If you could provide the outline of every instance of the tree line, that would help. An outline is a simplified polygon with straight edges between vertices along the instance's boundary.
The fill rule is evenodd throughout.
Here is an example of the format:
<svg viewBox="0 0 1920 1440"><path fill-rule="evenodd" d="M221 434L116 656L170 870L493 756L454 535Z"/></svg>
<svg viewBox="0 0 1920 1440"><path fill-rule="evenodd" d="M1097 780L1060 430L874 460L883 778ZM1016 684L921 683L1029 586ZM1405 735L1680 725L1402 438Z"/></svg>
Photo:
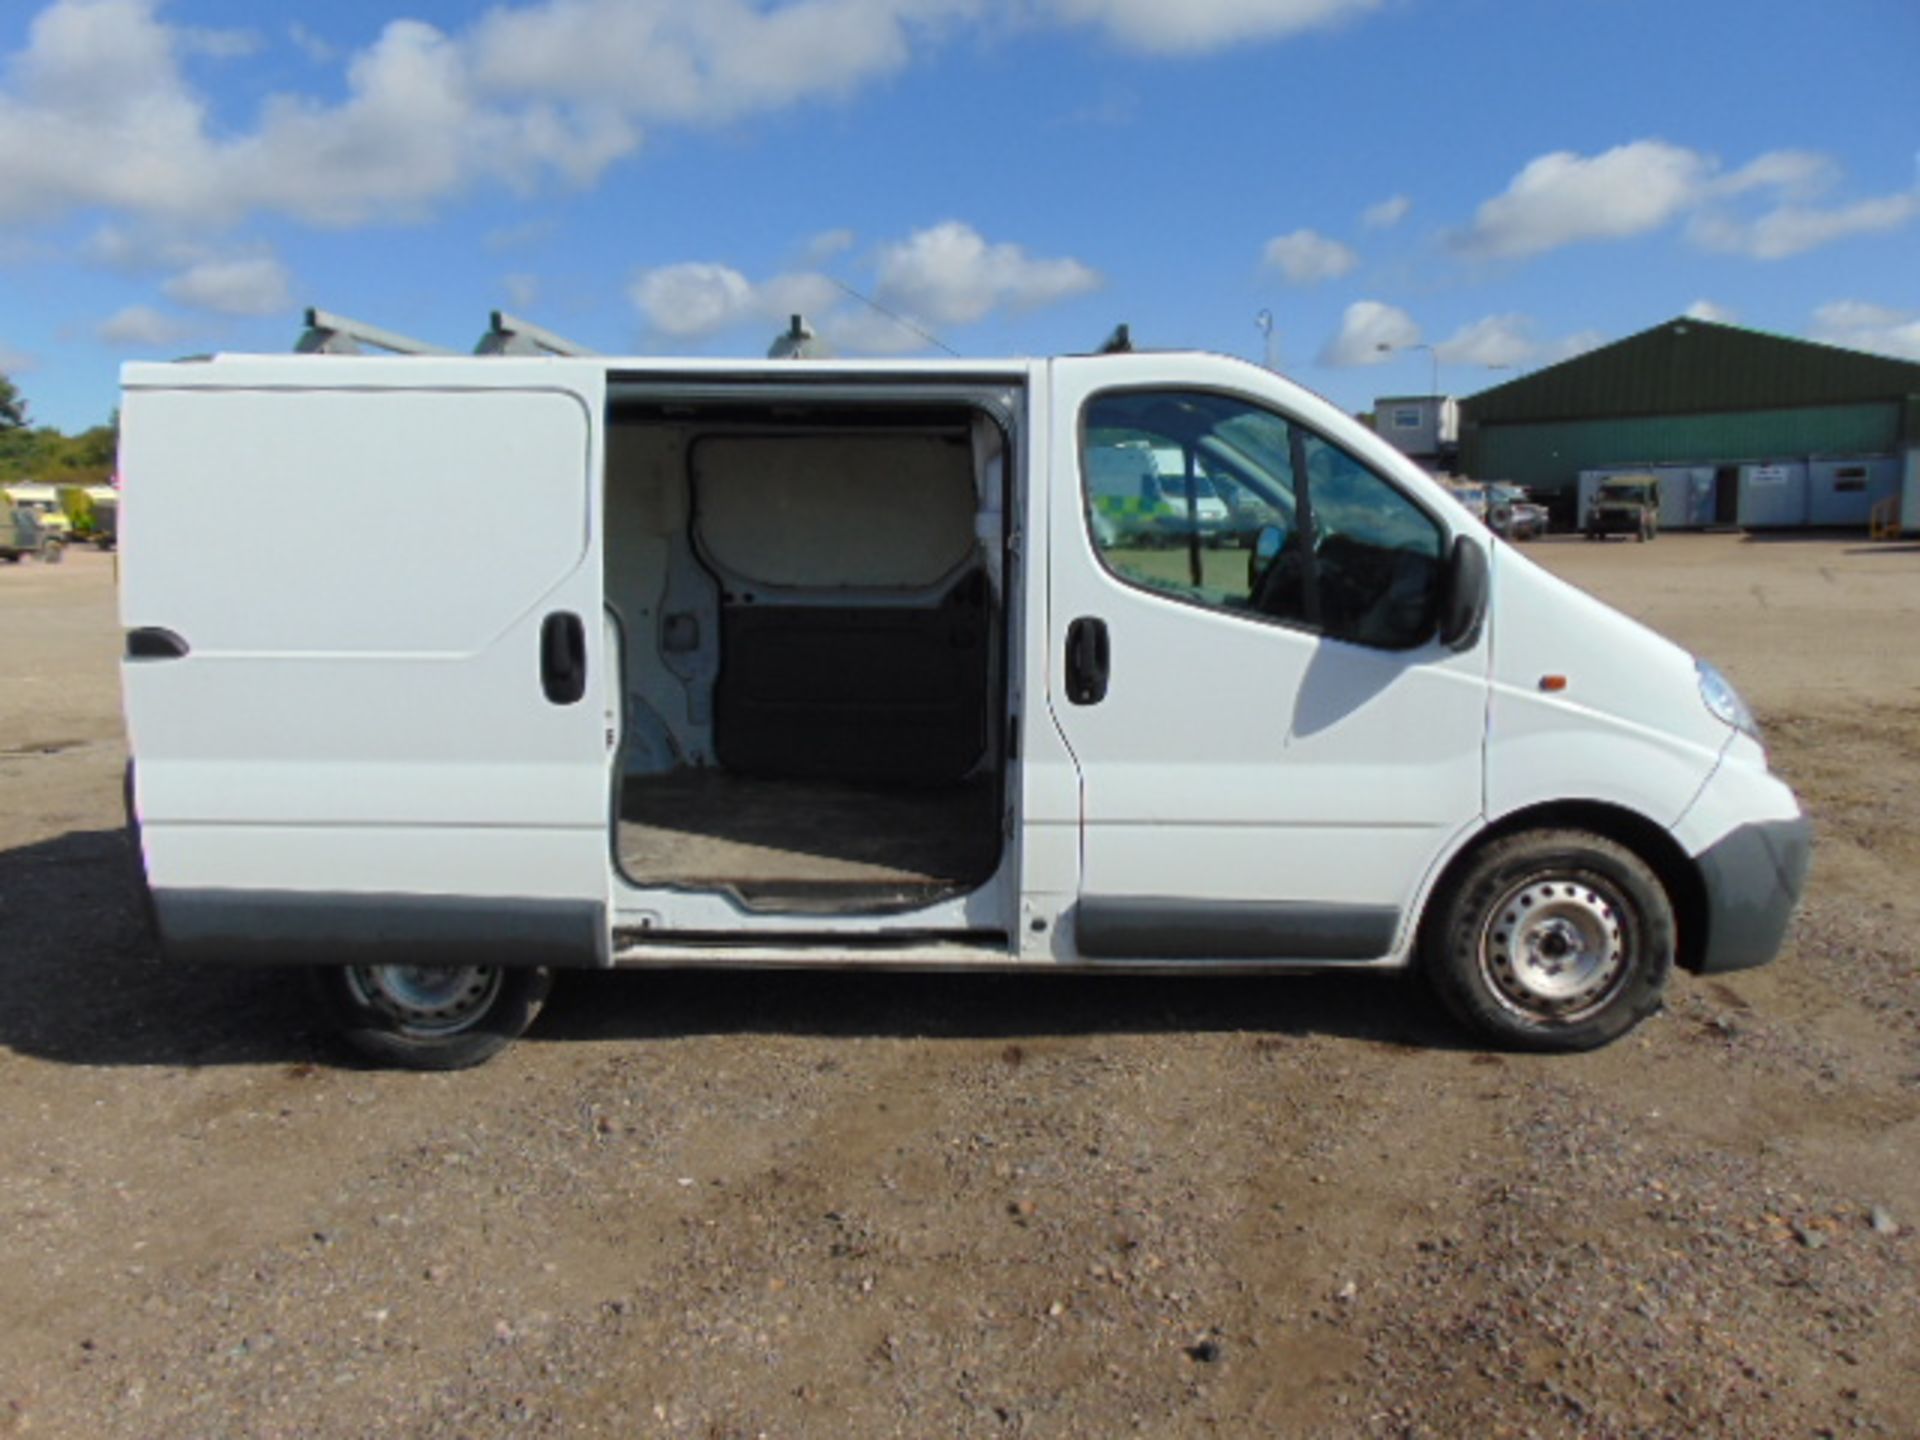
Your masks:
<svg viewBox="0 0 1920 1440"><path fill-rule="evenodd" d="M57 485L87 485L103 483L115 472L118 437L118 411L109 422L69 435L51 426L35 426L30 419L27 402L10 378L0 373L0 483L32 480Z"/></svg>

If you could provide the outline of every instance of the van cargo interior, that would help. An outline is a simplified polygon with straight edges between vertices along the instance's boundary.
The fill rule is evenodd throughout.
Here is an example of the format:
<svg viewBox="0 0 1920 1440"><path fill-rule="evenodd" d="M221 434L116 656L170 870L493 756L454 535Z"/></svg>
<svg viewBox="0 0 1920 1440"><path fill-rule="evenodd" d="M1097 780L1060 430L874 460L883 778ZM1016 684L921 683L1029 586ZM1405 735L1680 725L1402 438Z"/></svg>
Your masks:
<svg viewBox="0 0 1920 1440"><path fill-rule="evenodd" d="M894 913L975 889L991 878L1002 857L1006 734L1005 433L983 414L965 405L663 402L614 391L608 431L606 581L611 646L622 658L616 845L622 872L635 886L727 891L755 910L818 913Z"/></svg>

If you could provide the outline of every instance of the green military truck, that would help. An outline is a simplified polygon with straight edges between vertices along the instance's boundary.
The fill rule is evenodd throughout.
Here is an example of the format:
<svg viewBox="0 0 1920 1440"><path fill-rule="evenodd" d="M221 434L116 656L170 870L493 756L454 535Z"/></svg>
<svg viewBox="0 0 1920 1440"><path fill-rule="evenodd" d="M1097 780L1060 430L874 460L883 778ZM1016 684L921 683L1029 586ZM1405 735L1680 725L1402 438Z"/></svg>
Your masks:
<svg viewBox="0 0 1920 1440"><path fill-rule="evenodd" d="M1581 530L1584 539L1603 541L1614 535L1631 535L1636 541L1644 542L1658 537L1660 496L1658 479L1651 474L1609 477L1593 494L1582 517Z"/></svg>

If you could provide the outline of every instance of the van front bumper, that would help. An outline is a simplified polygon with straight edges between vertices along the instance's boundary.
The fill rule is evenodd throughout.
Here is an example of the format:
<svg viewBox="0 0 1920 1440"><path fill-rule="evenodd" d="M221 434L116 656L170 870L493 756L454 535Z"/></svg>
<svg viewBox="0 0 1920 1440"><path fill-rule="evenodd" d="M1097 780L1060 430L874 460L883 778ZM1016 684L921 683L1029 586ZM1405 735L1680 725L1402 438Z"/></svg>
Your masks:
<svg viewBox="0 0 1920 1440"><path fill-rule="evenodd" d="M1803 816L1741 825L1696 857L1706 897L1706 943L1695 968L1703 975L1766 965L1777 955L1794 908L1802 893L1810 864L1812 833L1811 822Z"/></svg>

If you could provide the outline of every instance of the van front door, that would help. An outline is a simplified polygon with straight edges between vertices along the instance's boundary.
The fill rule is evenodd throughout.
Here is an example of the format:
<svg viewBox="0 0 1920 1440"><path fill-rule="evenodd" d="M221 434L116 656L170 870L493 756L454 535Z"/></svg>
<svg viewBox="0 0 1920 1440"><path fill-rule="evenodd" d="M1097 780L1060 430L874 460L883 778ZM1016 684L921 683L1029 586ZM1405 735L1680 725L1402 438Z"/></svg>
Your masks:
<svg viewBox="0 0 1920 1440"><path fill-rule="evenodd" d="M1050 620L1050 707L1080 771L1083 843L1075 932L1078 954L1093 960L1365 962L1395 953L1424 876L1481 809L1487 641L1456 654L1436 641L1448 527L1429 505L1327 435L1343 423L1327 406L1235 363L1202 357L1139 356L1056 361L1053 374ZM1230 517L1222 527L1203 523L1198 505L1170 506L1150 526L1100 501L1148 474L1163 495L1193 488L1225 497Z"/></svg>
<svg viewBox="0 0 1920 1440"><path fill-rule="evenodd" d="M591 964L606 957L609 865L597 429L604 380L597 368L552 362L337 359L301 372L302 389L236 381L231 367L167 367L165 385L130 379L124 403L123 619L129 634L124 680L145 862L168 951L183 958L342 963Z"/></svg>

